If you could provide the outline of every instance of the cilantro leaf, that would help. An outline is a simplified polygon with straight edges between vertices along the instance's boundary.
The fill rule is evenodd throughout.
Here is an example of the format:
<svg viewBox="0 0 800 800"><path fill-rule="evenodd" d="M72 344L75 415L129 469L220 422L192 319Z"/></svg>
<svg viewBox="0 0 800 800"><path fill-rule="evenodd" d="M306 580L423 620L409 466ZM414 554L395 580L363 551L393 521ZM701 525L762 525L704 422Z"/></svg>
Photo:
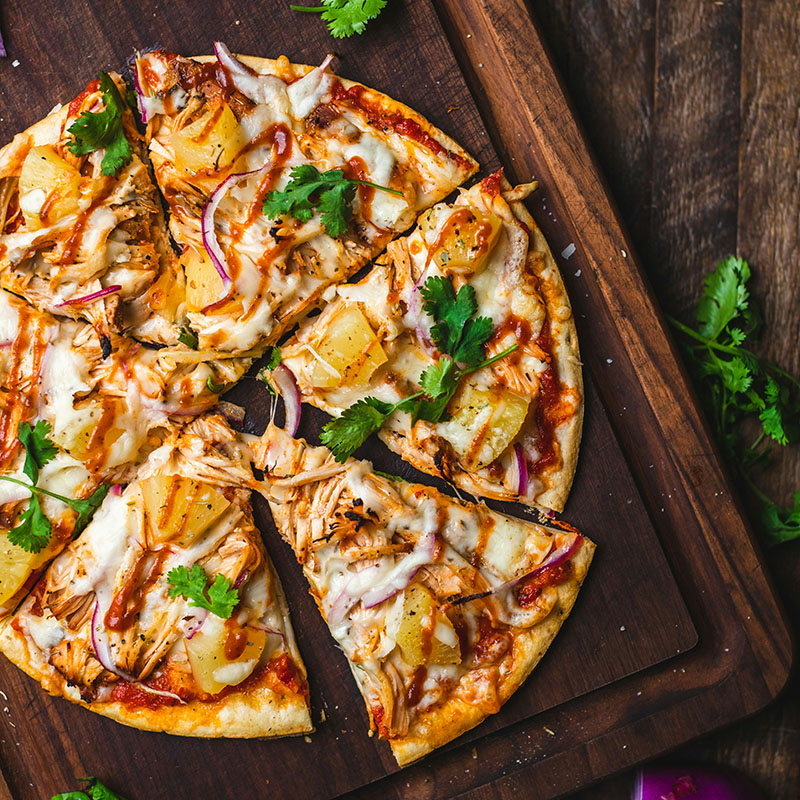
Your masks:
<svg viewBox="0 0 800 800"><path fill-rule="evenodd" d="M57 496L78 514L74 527L74 534L80 533L88 524L97 508L101 505L107 494L110 489L110 484L105 484L98 487L88 498L82 499L71 499Z"/></svg>
<svg viewBox="0 0 800 800"><path fill-rule="evenodd" d="M308 222L318 207L321 213L320 219L324 229L333 238L340 238L346 231L347 225L353 213L352 205L357 184L365 185L400 196L402 192L366 181L346 178L342 169L335 169L322 173L313 164L304 164L293 167L290 173L290 180L283 191L270 191L266 196L262 207L263 213L272 219L278 219L288 215L301 222Z"/></svg>
<svg viewBox="0 0 800 800"><path fill-rule="evenodd" d="M332 420L325 425L320 435L321 442L329 448L338 462L343 462L373 433L380 429L386 419L398 408L399 404L390 404L367 396L345 410L341 416Z"/></svg>
<svg viewBox="0 0 800 800"><path fill-rule="evenodd" d="M356 34L361 34L365 29L367 22L377 17L385 8L387 0L322 0L323 6L311 7L296 5L290 5L292 10L310 13L320 13L327 24L331 35L337 38L344 38Z"/></svg>
<svg viewBox="0 0 800 800"><path fill-rule="evenodd" d="M800 537L800 490L794 494L793 506L781 510L775 503L769 502L762 506L760 521L768 545L776 545Z"/></svg>
<svg viewBox="0 0 800 800"><path fill-rule="evenodd" d="M58 794L52 797L51 800L124 800L126 799L114 792L107 787L96 778L92 777L87 777L77 779L87 783L84 791L74 791Z"/></svg>
<svg viewBox="0 0 800 800"><path fill-rule="evenodd" d="M44 514L41 508L38 496L32 493L28 508L23 511L18 518L17 525L8 531L8 538L11 543L28 552L37 554L45 548L50 540L52 529L50 521Z"/></svg>
<svg viewBox="0 0 800 800"><path fill-rule="evenodd" d="M748 263L739 257L731 256L717 263L715 270L706 278L696 314L698 325L696 329L670 318L670 323L683 335L682 345L696 379L702 387L701 397L736 479L760 504L759 524L767 544L776 544L800 535L800 505L796 497L794 508L781 509L755 485L752 475L753 468L769 460L771 442L783 446L800 439L800 381L775 364L760 358L743 346L748 337L757 332L761 320L752 305L747 285L751 272ZM758 421L760 430L752 443L746 444L743 435L753 421Z"/></svg>
<svg viewBox="0 0 800 800"><path fill-rule="evenodd" d="M26 457L23 469L24 473L34 485L38 480L39 471L56 456L58 451L55 445L47 438L51 431L51 426L48 422L41 420L32 427L28 422L20 423L18 431L18 438L20 442L26 449Z"/></svg>
<svg viewBox="0 0 800 800"><path fill-rule="evenodd" d="M444 419L448 405L456 393L464 376L491 364L518 349L516 344L490 358L485 358L485 345L494 330L490 318L472 318L478 308L474 288L465 284L455 294L451 281L444 277L434 276L429 278L421 289L424 310L434 318L432 335L442 355L437 361L426 368L419 377L420 391L393 404L366 397L344 411L342 415L324 426L320 440L331 449L337 461L344 461L397 410L410 412L413 424L420 420L436 423Z"/></svg>
<svg viewBox="0 0 800 800"><path fill-rule="evenodd" d="M85 155L101 149L105 150L101 163L101 175L114 176L127 164L132 160L133 150L125 135L122 121L126 106L117 86L107 72L100 72L100 88L103 94L103 110L96 112L83 112L67 131L73 136L68 143L68 148L74 155Z"/></svg>
<svg viewBox="0 0 800 800"><path fill-rule="evenodd" d="M218 574L206 593L208 577L202 565L196 563L189 569L183 565L173 568L167 575L169 597L173 598L180 595L189 600L190 605L206 609L218 616L224 618L229 618L239 601L238 590L231 587L230 581L224 575Z"/></svg>
<svg viewBox="0 0 800 800"><path fill-rule="evenodd" d="M279 366L282 360L282 356L280 348L276 346L270 347L270 352L265 367L269 370L274 370L278 366Z"/></svg>
<svg viewBox="0 0 800 800"><path fill-rule="evenodd" d="M740 313L748 309L748 294L746 283L750 276L749 264L741 258L731 256L719 262L716 270L707 277L704 284L704 293L699 302L696 315L702 335L712 339L716 338L729 323Z"/></svg>
<svg viewBox="0 0 800 800"><path fill-rule="evenodd" d="M181 327L179 331L178 341L191 349L197 350L199 342L197 337L188 327Z"/></svg>

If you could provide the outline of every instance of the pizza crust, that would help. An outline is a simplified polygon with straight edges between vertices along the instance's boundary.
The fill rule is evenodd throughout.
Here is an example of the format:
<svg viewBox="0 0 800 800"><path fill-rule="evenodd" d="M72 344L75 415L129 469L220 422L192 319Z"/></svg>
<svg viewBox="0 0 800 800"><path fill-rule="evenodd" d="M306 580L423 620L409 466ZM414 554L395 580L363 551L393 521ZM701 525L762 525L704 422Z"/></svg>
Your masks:
<svg viewBox="0 0 800 800"><path fill-rule="evenodd" d="M82 700L78 688L68 683L61 674L43 660L39 652L29 647L23 635L12 627L7 619L0 623L0 650L9 660L42 685L50 695L63 697L76 704L128 726L144 730L194 737L254 738L299 735L313 730L308 706L304 698L294 694L280 695L265 686L254 686L246 692L232 692L216 702L191 701L180 706L165 706L157 709L133 708L119 702L87 703Z"/></svg>
<svg viewBox="0 0 800 800"><path fill-rule="evenodd" d="M514 637L514 669L500 684L498 694L500 705L504 704L522 684L541 659L572 610L594 554L595 544L584 538L581 548L571 561L574 572L570 580L558 586L558 601L547 618L530 629L516 633ZM446 702L420 714L406 736L390 740L391 749L400 766L406 766L456 738L476 726L493 713L469 704L458 698L450 698Z"/></svg>

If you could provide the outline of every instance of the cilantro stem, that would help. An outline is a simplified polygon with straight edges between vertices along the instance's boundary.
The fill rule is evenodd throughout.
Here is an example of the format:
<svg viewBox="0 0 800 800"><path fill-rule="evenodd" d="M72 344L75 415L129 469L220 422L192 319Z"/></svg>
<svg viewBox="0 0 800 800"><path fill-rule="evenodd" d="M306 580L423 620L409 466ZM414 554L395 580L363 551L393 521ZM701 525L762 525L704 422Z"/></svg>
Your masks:
<svg viewBox="0 0 800 800"><path fill-rule="evenodd" d="M384 186L367 181L359 179L350 179L351 182L354 183L370 187L384 191L393 194L397 196L404 197L403 192Z"/></svg>
<svg viewBox="0 0 800 800"><path fill-rule="evenodd" d="M492 364L500 360L508 355L518 349L519 345L515 344L500 353L485 360L480 364L474 367L464 370L459 370L461 376L467 375Z"/></svg>
<svg viewBox="0 0 800 800"><path fill-rule="evenodd" d="M318 7L310 7L295 5L290 5L290 9L296 11L307 13L320 13L326 10L326 7L322 6Z"/></svg>
<svg viewBox="0 0 800 800"><path fill-rule="evenodd" d="M42 494L58 500L64 503L73 510L80 513L80 507L74 505L83 501L71 499L42 488L8 476L0 476L0 479L20 485L34 493Z"/></svg>
<svg viewBox="0 0 800 800"><path fill-rule="evenodd" d="M706 347L735 356L739 356L743 355L751 358L758 362L766 369L790 381L800 389L800 381L792 375L776 365L762 360L757 355L742 347L724 345L702 335L673 317L667 314L666 317L670 324L686 335L705 345Z"/></svg>

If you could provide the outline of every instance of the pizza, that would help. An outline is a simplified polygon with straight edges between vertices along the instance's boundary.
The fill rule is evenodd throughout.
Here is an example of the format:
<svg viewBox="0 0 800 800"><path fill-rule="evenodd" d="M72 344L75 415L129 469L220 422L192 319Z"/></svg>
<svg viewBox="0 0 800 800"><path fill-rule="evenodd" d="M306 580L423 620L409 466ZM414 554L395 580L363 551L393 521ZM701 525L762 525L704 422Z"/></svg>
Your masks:
<svg viewBox="0 0 800 800"><path fill-rule="evenodd" d="M0 650L49 691L130 726L190 736L258 737L297 734L311 730L305 669L296 647L283 592L253 522L249 498L252 477L249 454L220 416L201 417L171 435L140 467L134 480L111 491L86 529L51 564L16 613L2 624Z"/></svg>
<svg viewBox="0 0 800 800"><path fill-rule="evenodd" d="M142 458L159 444L173 423L200 414L217 404L223 386L240 378L249 362L234 358L217 362L173 364L161 351L147 348L131 338L110 334L111 353L103 358L103 346L89 323L56 317L5 291L0 291L0 476L0 598L0 615L14 608L20 592L25 592L38 569L62 549L73 535L77 514L62 502L43 495L39 509L50 522L51 534L46 542L28 536L24 541L13 533L30 512L30 476L25 475L28 454L20 439L20 427L40 431L40 439L53 456L41 466L36 483L40 489L74 498L88 498L103 484L129 480Z"/></svg>
<svg viewBox="0 0 800 800"><path fill-rule="evenodd" d="M388 740L399 765L406 765L469 730L502 706L536 666L571 610L593 555L594 545L571 527L546 527L503 515L483 505L455 500L430 487L393 480L376 474L369 463L352 459L339 464L325 447L312 447L271 425L255 448L256 464L264 470L267 496L277 528L294 551L334 639L345 653L379 735Z"/></svg>
<svg viewBox="0 0 800 800"><path fill-rule="evenodd" d="M418 212L443 198L477 169L477 164L463 149L418 114L381 93L335 76L328 68L331 57L315 68L290 63L285 57L275 60L232 56L223 44L215 43L216 57L191 59L163 51L144 53L136 61L136 79L154 174L168 204L172 237L182 250L181 262L186 278L186 316L202 351L249 352L272 344L302 316L322 302L324 292L335 283L342 282L383 249L393 237L413 224ZM374 184L356 186L351 219L330 219L321 211L291 214L264 213L271 191L286 189L297 169L329 174Z"/></svg>
<svg viewBox="0 0 800 800"><path fill-rule="evenodd" d="M374 431L407 462L477 496L559 511L565 503L575 471L584 409L579 354L569 299L547 244L522 203L535 184L512 187L498 171L446 201L479 167L463 148L419 114L382 93L331 73L331 55L317 67L233 54L217 41L214 56L189 58L162 50L137 54L133 68L142 132L121 76L104 73L71 103L57 108L0 150L0 651L50 692L130 726L188 736L271 737L311 732L307 674L293 635L286 598L253 517L252 492L265 495L280 536L291 546L333 637L348 659L372 723L402 766L413 762L495 714L533 670L571 611L594 554L594 543L563 521L525 521L382 473L350 455ZM261 438L237 431L247 411L219 398L242 379L262 380L286 401L286 430L271 422ZM317 448L295 437L302 401L332 414Z"/></svg>
<svg viewBox="0 0 800 800"><path fill-rule="evenodd" d="M562 511L575 473L583 416L583 392L577 337L570 303L560 274L544 237L521 202L533 188L532 184L512 188L498 172L460 194L454 204L438 204L422 214L413 233L392 242L372 271L357 284L341 284L321 315L306 321L281 349L282 362L296 377L302 400L337 416L369 397L393 406L427 387L419 385L426 370L467 357L445 352L452 336L439 330L449 322L433 320L429 311L439 298L428 295L430 287L451 295L454 315L462 314L461 290L472 292L475 314L485 321L484 366L469 367L440 416L398 409L390 415L378 434L387 445L420 470L442 477L474 495L514 501ZM344 428L332 428L334 441ZM465 322L476 327L481 319Z"/></svg>
<svg viewBox="0 0 800 800"><path fill-rule="evenodd" d="M126 88L120 76L103 74L101 81L93 81L69 104L56 107L49 115L15 137L0 152L0 286L25 298L38 309L91 322L108 353L110 334L132 330L140 340L177 344L175 289L182 285L182 274L174 268L174 256L169 246L159 196L148 171L144 143L125 100ZM111 144L88 152L89 146L77 133L88 125L96 128L99 120L116 129L116 158Z"/></svg>

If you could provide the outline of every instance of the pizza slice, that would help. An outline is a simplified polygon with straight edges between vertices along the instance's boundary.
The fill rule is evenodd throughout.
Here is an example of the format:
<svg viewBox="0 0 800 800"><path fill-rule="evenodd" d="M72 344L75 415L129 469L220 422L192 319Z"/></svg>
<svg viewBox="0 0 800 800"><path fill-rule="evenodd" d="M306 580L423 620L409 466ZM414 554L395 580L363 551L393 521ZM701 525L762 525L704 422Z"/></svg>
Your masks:
<svg viewBox="0 0 800 800"><path fill-rule="evenodd" d="M248 452L222 418L211 414L173 433L143 464L133 482L110 492L89 526L53 562L16 613L1 627L0 650L50 692L130 726L189 736L263 737L296 734L311 730L305 670L295 644L284 595L252 519L249 487L254 485Z"/></svg>
<svg viewBox="0 0 800 800"><path fill-rule="evenodd" d="M0 284L42 309L61 316L86 319L93 325L107 353L112 332L134 331L141 340L177 344L179 307L175 300L183 295L183 272L175 269L174 256L169 245L159 197L146 164L146 149L125 100L126 87L119 75L102 73L100 81L93 81L70 104L56 107L49 115L16 137L0 151Z"/></svg>
<svg viewBox="0 0 800 800"><path fill-rule="evenodd" d="M191 59L163 51L143 53L136 62L137 89L156 179L169 205L171 234L183 252L181 262L186 278L186 310L201 350L247 352L273 343L299 319L320 302L329 286L344 280L381 251L392 238L412 224L419 211L442 199L477 169L476 163L463 149L417 113L385 95L334 75L328 68L332 57L316 68L291 63L284 57L274 60L231 55L223 44L215 43L216 56Z"/></svg>
<svg viewBox="0 0 800 800"><path fill-rule="evenodd" d="M565 287L545 239L521 202L534 185L513 188L497 172L461 194L454 204L440 204L423 213L413 233L392 243L375 268L359 283L339 286L322 314L306 321L281 349L283 365L295 375L302 399L340 418L327 426L323 439L341 459L349 455L375 428L388 446L420 470L442 477L474 495L562 510L573 481L582 427L583 393L576 329Z"/></svg>
<svg viewBox="0 0 800 800"><path fill-rule="evenodd" d="M257 465L265 471L265 491L279 532L293 548L333 637L344 652L366 702L373 726L388 740L400 765L406 765L469 730L502 706L536 666L571 610L593 555L594 544L569 527L545 527L499 514L483 505L456 501L429 487L391 480L374 472L369 463L351 459L339 464L325 447L311 447L272 425L254 448Z"/></svg>
<svg viewBox="0 0 800 800"><path fill-rule="evenodd" d="M197 364L172 362L170 358L131 339L111 335L112 351L105 359L95 330L86 323L55 317L4 291L0 291L0 616L14 609L42 568L88 520L89 514L80 510L92 498L98 502L110 482L127 481L142 458L158 446L170 428L171 421L198 415L217 404L223 385L238 379L246 368L247 360L233 359ZM67 498L74 507L51 494ZM39 487L32 497L30 485Z"/></svg>

